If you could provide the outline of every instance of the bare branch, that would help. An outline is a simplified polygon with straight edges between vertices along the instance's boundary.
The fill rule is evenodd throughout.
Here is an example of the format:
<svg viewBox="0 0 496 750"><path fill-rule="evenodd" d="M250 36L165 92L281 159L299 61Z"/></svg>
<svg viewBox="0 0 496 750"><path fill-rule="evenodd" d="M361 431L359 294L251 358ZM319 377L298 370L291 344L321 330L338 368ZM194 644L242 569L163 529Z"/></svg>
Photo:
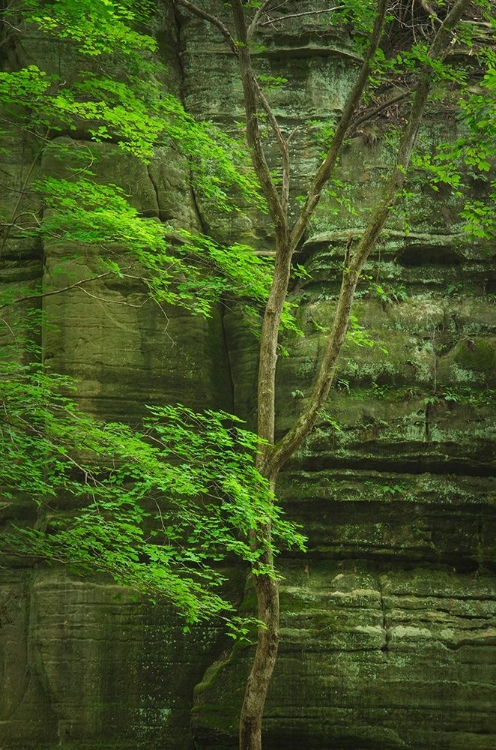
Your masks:
<svg viewBox="0 0 496 750"><path fill-rule="evenodd" d="M264 26L276 23L280 21L286 21L287 19L310 15L314 15L331 12L344 9L347 6L343 5L339 5L334 7L321 10L308 11L297 13L290 14L282 16L276 19L271 19L263 22L259 26Z"/></svg>
<svg viewBox="0 0 496 750"><path fill-rule="evenodd" d="M256 11L254 16L247 30L247 37L249 41L252 36L258 25L258 22L261 16L269 7L272 4L273 0L266 0L262 4Z"/></svg>
<svg viewBox="0 0 496 750"><path fill-rule="evenodd" d="M133 308L139 309L143 307L146 303L150 301L150 297L146 297L144 301L140 304L136 304L130 303L124 300L116 300L104 297L97 295L91 293L83 287L79 287L81 291L85 293L88 296L99 301L104 302L107 304L118 304Z"/></svg>
<svg viewBox="0 0 496 750"><path fill-rule="evenodd" d="M219 29L229 44L230 48L237 57L238 55L238 50L234 39L228 27L217 17L200 8L187 0L174 0L177 4L185 8L195 15L209 22Z"/></svg>
<svg viewBox="0 0 496 750"><path fill-rule="evenodd" d="M19 33L22 33L22 30L12 24L4 18L3 17L2 22L13 30Z"/></svg>
<svg viewBox="0 0 496 750"><path fill-rule="evenodd" d="M437 23L441 23L441 21L436 13L432 7L427 1L428 0L420 0L421 5L424 10L429 16L433 21L434 19Z"/></svg>
<svg viewBox="0 0 496 750"><path fill-rule="evenodd" d="M288 147L289 141L285 139L272 109L258 81L254 75L253 81L261 104L267 115L273 132L277 140L281 156L282 163L281 167L282 177L281 203L285 217L287 213L289 199L290 177L289 151Z"/></svg>
<svg viewBox="0 0 496 750"><path fill-rule="evenodd" d="M8 226L4 234L0 247L0 254L3 252L10 235L12 229L18 217L18 211L26 190L28 184L31 178L32 173L38 161L39 155L37 154L30 164L25 177L17 200L12 213L12 224Z"/></svg>
<svg viewBox="0 0 496 750"><path fill-rule="evenodd" d="M409 90L404 91L390 98L369 112L364 113L361 117L357 118L352 124L355 129L365 122L371 119L392 105L407 98L413 92L413 88Z"/></svg>
<svg viewBox="0 0 496 750"><path fill-rule="evenodd" d="M247 139L251 150L254 167L275 222L281 224L286 213L289 193L289 158L287 145L268 101L252 70L250 54L247 46L250 33L246 26L244 11L242 3L236 3L239 7L233 10L239 44L235 40L227 26L217 17L198 7L188 0L176 0L176 3L219 29L227 41L234 55L240 60L245 100L245 106L247 125ZM278 143L283 164L282 169L282 200L280 199L272 179L261 144L261 137L258 125L256 98L257 96L269 119L270 124ZM262 10L267 8L272 0L268 0L258 9L250 26L253 33L255 20L259 17ZM241 62L241 50L243 59Z"/></svg>
<svg viewBox="0 0 496 750"><path fill-rule="evenodd" d="M86 283L90 283L113 274L115 272L109 271L93 277L87 278L53 291L35 293L23 296L16 299L11 302L0 305L0 310L7 308L19 303L33 299L39 299L63 293L72 289L80 287Z"/></svg>
<svg viewBox="0 0 496 750"><path fill-rule="evenodd" d="M289 160L288 145L282 133L276 118L264 92L252 70L249 52L245 53L245 63L242 67L247 75L247 87L253 89L252 94L247 99L245 91L245 103L249 102L252 117L247 116L247 134L248 142L252 151L255 169L274 217L282 212L286 216L289 197ZM282 161L282 189L280 200L271 177L260 142L260 136L257 119L256 106L253 93L255 93L268 117L271 128L278 143ZM238 59L240 58L240 49L228 28L219 18L199 8L188 0L176 0L177 3L199 17L217 27L229 43L230 48ZM269 7L273 0L267 0L257 10L249 28L246 28L244 8L238 9L238 24L237 31L241 45L246 45L254 30L261 14ZM248 82L248 70L251 75L251 82ZM236 21L236 15L233 11Z"/></svg>
<svg viewBox="0 0 496 750"><path fill-rule="evenodd" d="M291 251L294 252L320 199L322 189L329 179L334 169L342 145L359 101L368 82L371 63L378 47L382 34L388 4L387 0L379 0L377 13L369 45L357 80L351 91L341 118L338 124L331 146L325 159L318 170L312 184L306 201L291 233Z"/></svg>
<svg viewBox="0 0 496 750"><path fill-rule="evenodd" d="M247 31L244 9L241 0L231 0L231 4L237 37L238 57L240 66L243 89L246 119L246 132L248 144L250 148L254 168L260 183L276 228L276 234L280 233L286 225L286 218L281 201L271 176L262 145L262 140L259 127L257 105L256 101L259 89L255 81L255 77L252 68L250 51L248 46Z"/></svg>

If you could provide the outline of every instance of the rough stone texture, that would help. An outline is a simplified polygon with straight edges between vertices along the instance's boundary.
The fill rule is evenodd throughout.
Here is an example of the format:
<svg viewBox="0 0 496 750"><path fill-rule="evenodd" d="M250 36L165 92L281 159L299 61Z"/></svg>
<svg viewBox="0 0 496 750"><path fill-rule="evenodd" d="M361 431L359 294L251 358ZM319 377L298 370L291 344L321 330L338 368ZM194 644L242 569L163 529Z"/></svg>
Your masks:
<svg viewBox="0 0 496 750"><path fill-rule="evenodd" d="M319 559L311 558L286 564L284 571L286 577L280 594L283 609L282 648L266 711L264 748L349 748L353 750L415 748L491 748L494 744L494 646L496 606L493 577L479 572L461 573L445 566L405 566L358 561ZM207 707L201 704L203 693L198 696L201 709L197 740L200 747L235 748L235 728L233 720L242 700L241 679L248 669L249 652L240 653L224 666L210 690Z"/></svg>
<svg viewBox="0 0 496 750"><path fill-rule="evenodd" d="M181 624L171 610L142 603L130 592L102 580L73 579L62 571L3 572L0 584L2 634L0 747L22 750L43 750L60 746L71 748L123 748L137 750L155 747L175 747L179 750L190 749L189 715L192 683L198 680L218 650L219 629L193 630L189 639L184 638Z"/></svg>
<svg viewBox="0 0 496 750"><path fill-rule="evenodd" d="M278 482L288 515L302 523L310 539L306 558L283 559L281 650L266 712L264 749L345 750L491 750L496 746L495 424L496 380L496 271L493 255L464 238L452 203L424 189L419 201L401 205L368 269L354 311L376 347L347 344L326 413ZM64 571L15 568L2 571L0 741L1 750L101 748L148 750L235 749L236 723L251 649L231 651L215 628L184 636L171 611L142 603L105 580L71 579ZM194 407L213 406L234 409L252 422L257 360L257 344L235 310L216 314L208 324L176 310L163 311L146 303L141 288L103 281L86 288L47 298L44 310L58 325L46 331L43 343L46 360L58 369L81 378L80 403L98 415L135 420L145 403L180 400ZM351 232L357 237L390 158L384 145L354 138L343 156L340 177L357 214L352 215L326 196L299 253L312 278L296 281L292 292L304 337L287 336L279 370L278 431L285 431L308 397L338 289L344 247ZM301 192L319 157L316 126L339 113L349 85L353 54L344 36L318 25L317 17L265 30L259 65L264 72L294 80L274 95L276 110L288 132L297 127L291 146L295 167L294 196ZM272 249L264 217L219 216L190 188L187 164L174 152L160 153L147 169L110 146L100 146L99 176L122 186L143 214L193 227L206 226L216 238L257 241L260 248ZM174 86L192 113L232 126L241 101L235 67L218 35L202 22L180 13L174 22L167 2L160 37ZM2 283L32 282L44 274L45 289L67 285L98 270L96 253L48 245L42 251L28 245L2 252ZM75 65L68 47L40 51L68 76ZM16 186L27 173L25 143L14 148L11 171ZM423 145L454 130L435 118L423 132ZM27 38L20 53L24 63L32 62L38 40ZM47 150L37 168L50 175L60 169ZM248 586L244 607L254 603ZM297 10L324 5L304 2Z"/></svg>

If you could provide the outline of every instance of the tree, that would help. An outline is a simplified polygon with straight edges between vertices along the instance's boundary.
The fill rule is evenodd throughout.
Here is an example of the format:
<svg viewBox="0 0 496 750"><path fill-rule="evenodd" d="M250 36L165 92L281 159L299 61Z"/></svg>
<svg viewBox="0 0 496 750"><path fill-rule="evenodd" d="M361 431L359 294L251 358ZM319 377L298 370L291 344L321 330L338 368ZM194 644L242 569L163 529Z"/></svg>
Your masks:
<svg viewBox="0 0 496 750"><path fill-rule="evenodd" d="M264 315L261 333L258 385L258 434L263 441L257 460L258 469L274 488L280 469L296 451L312 428L327 399L338 359L348 328L356 286L365 263L373 250L404 185L433 83L449 76L445 57L465 14L472 4L467 0L458 0L445 8L442 19L427 5L433 29L427 40L413 45L398 58L414 60L413 77L406 95L411 101L404 126L400 132L395 163L360 240L353 248L351 241L344 262L342 283L334 319L308 405L281 440L275 442L275 378L281 316L291 274L291 262L326 185L332 177L343 144L350 131L361 98L370 84L378 59L384 59L384 32L391 9L386 0L362 6L351 3L344 8L345 16L358 26L358 33L370 32L362 64L333 135L325 158L315 174L302 207L295 219L291 218L289 208L290 174L289 151L290 136L283 133L257 74L251 52L259 22L285 11L269 2L243 3L239 0L231 0L231 26L187 0L177 0L177 4L217 27L238 61L244 96L246 136L256 174L267 202L275 239L275 261L272 285ZM240 721L240 750L259 750L262 746L262 719L264 703L277 655L279 612L277 579L272 575L263 573L255 577L259 619L265 626L259 628L257 646L250 675L248 679ZM262 116L267 117L280 153L279 187L275 182L268 165L260 123ZM270 539L271 530L268 526L263 532ZM284 21L284 15L277 15L272 20ZM272 566L274 562L266 556L265 563ZM344 11L341 5L335 11Z"/></svg>
<svg viewBox="0 0 496 750"><path fill-rule="evenodd" d="M411 36L400 50L390 42L391 29L401 19L402 9L385 1L346 4L329 10L329 23L347 24L362 62L339 121L333 129L325 157L311 181L302 205L297 211L291 194L290 136L278 122L270 103L269 82L258 73L252 53L261 24L283 23L299 11L289 3L231 1L225 18L187 0L175 0L175 5L215 26L238 61L244 100L244 130L259 188L266 203L274 237L274 263L260 334L257 412L259 446L255 467L274 493L278 473L306 438L324 407L348 327L357 283L396 203L400 199L420 129L434 89L446 88L454 98L458 87L464 86L466 72L450 65L445 56L456 39L470 46L475 31L470 21L478 13L494 26L494 15L490 3L456 0L434 6L420 2L420 11L424 14L419 40ZM347 137L366 119L385 111L401 100L403 125L397 128L395 161L376 205L359 240L355 243L351 236L343 259L343 277L334 319L308 405L282 439L275 441L275 375L277 366L279 335L289 287L293 259L325 188L330 182ZM240 750L259 750L262 747L262 713L278 650L279 593L272 548L273 523L267 516L250 530L259 625L253 666L248 682L240 721ZM488 110L494 112L494 58L487 50L480 50L479 63L486 66L480 92L462 97L461 112L467 132L454 146L445 146L436 155L416 159L416 166L427 174L433 186L441 182L462 190L463 173L458 164L484 171L488 169L494 146L490 145L491 125ZM196 266L181 265L181 247L207 248L208 264L225 273L233 259L245 258L249 264L256 257L238 246L220 249L208 240L182 234L180 247L170 264L195 276ZM146 283L154 294L170 294L172 302L181 302L174 276L163 278L155 256L151 259L146 249L154 242L160 251L159 259L165 251L158 237L140 235L135 245L140 263L150 270ZM465 213L472 232L491 232L491 215L484 205L466 200ZM63 231L64 236L80 241L88 240L88 225L81 221L85 234L70 234L77 203L69 207L71 222L49 219L39 231ZM271 140L279 150L278 179L275 178L266 156L269 143L262 132L266 122L271 131ZM241 297L264 298L266 273L261 273L256 290L244 283L237 285ZM237 182L232 168L229 179L240 188L246 188L245 197L255 194L253 183ZM231 274L227 283L214 284L216 294L226 293L240 273ZM177 113L161 109L155 114L160 122L171 121ZM213 187L206 186L217 197L224 175L218 175ZM107 138L112 131L101 125L94 137ZM71 116L82 115L79 101L69 106ZM188 155L202 164L191 138ZM49 198L58 212L67 208L59 198ZM152 142L159 138L160 125L154 120ZM132 142L133 128L131 124L122 137ZM89 202L90 221L93 220L97 201ZM360 107L366 95L372 103L364 112ZM44 184L47 195L56 195L55 187ZM399 78L402 82L400 94L392 87ZM228 260L223 264L216 261L219 253ZM97 111L98 119L105 120L103 109ZM115 117L108 120L115 129ZM69 185L64 185L64 201Z"/></svg>

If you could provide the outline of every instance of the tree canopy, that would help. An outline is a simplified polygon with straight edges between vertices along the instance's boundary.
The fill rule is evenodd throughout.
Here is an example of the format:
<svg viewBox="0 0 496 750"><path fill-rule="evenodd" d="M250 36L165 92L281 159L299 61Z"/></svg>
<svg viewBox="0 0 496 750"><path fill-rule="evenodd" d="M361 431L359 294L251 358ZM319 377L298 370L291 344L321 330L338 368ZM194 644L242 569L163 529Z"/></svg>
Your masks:
<svg viewBox="0 0 496 750"><path fill-rule="evenodd" d="M42 353L35 344L39 327L48 324L35 310L29 318L17 322L17 336L2 350L0 380L2 408L0 482L3 508L26 503L39 507L36 527L12 528L2 538L3 552L62 563L79 572L102 571L152 597L165 597L181 611L187 624L212 616L222 617L235 635L242 631L232 605L218 590L226 578L220 565L239 557L253 567L263 553L252 544L258 528L269 523L281 529L280 543L302 546L304 538L281 516L267 482L253 466L258 439L242 427L237 417L221 412L195 413L183 406L153 406L138 431L125 424L104 423L82 413L71 395L77 387L73 381L41 366ZM156 147L172 145L191 159L197 188L223 210L233 210L230 191L262 203L245 151L211 124L198 122L186 113L178 99L163 89L164 68L150 56L156 49L154 38L135 29L152 20L152 4L89 1L82 14L80 4L25 2L8 7L4 20L4 44L23 25L54 38L70 40L89 69L82 68L70 83L34 65L0 72L0 96L5 142L11 128L20 128L33 146L33 158L15 204L4 211L1 242L4 255L10 240L49 241L64 247L97 247L101 253L99 274L68 284L69 289L107 276L138 278L156 304L175 304L207 317L212 304L225 295L239 298L249 319L265 300L270 282L270 262L240 245L228 248L182 227L167 226L137 213L119 186L98 182L90 164L97 156L59 135L76 137L83 125L96 143L107 141L146 163ZM6 315L20 303L63 292L56 288L2 288L1 307ZM65 165L65 176L32 178L34 167L46 151ZM101 59L103 68L117 61L124 80L92 72L92 59ZM64 511L64 498L70 498L71 511ZM31 362L23 365L27 348Z"/></svg>

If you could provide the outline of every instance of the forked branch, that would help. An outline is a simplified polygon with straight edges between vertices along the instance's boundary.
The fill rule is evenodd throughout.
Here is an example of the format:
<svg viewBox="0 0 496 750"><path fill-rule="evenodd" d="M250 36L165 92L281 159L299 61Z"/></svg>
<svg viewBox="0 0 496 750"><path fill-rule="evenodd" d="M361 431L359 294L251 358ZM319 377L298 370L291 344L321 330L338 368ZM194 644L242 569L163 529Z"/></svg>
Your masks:
<svg viewBox="0 0 496 750"><path fill-rule="evenodd" d="M219 29L227 41L233 53L237 56L238 54L238 50L234 39L228 27L216 16L200 8L188 0L175 0L176 4L185 8L198 17L207 21Z"/></svg>
<svg viewBox="0 0 496 750"><path fill-rule="evenodd" d="M410 114L400 142L396 164L388 180L383 198L373 214L361 238L348 266L344 269L342 283L333 325L319 370L316 382L308 406L290 430L274 448L270 460L271 470L276 473L299 447L315 423L318 414L326 402L332 383L337 362L346 334L357 283L365 262L372 252L406 178L406 173L416 141L432 83L433 71L430 63L443 58L449 44L451 31L455 28L471 0L458 0L439 29L428 53L430 59L421 72Z"/></svg>
<svg viewBox="0 0 496 750"><path fill-rule="evenodd" d="M351 91L334 135L332 143L324 161L319 168L315 176L305 203L291 233L291 252L296 249L320 200L322 189L330 178L335 167L339 153L358 104L369 79L371 64L377 50L382 34L388 4L388 0L379 0L377 13L370 40L359 75Z"/></svg>
<svg viewBox="0 0 496 750"><path fill-rule="evenodd" d="M243 4L240 0L231 0L231 4L237 40L238 54L244 97L247 141L252 155L253 165L265 197L268 203L271 217L275 223L276 233L281 232L286 223L286 218L280 197L273 181L262 144L262 139L259 126L259 120L257 104L258 89L255 80L248 43L248 34Z"/></svg>

